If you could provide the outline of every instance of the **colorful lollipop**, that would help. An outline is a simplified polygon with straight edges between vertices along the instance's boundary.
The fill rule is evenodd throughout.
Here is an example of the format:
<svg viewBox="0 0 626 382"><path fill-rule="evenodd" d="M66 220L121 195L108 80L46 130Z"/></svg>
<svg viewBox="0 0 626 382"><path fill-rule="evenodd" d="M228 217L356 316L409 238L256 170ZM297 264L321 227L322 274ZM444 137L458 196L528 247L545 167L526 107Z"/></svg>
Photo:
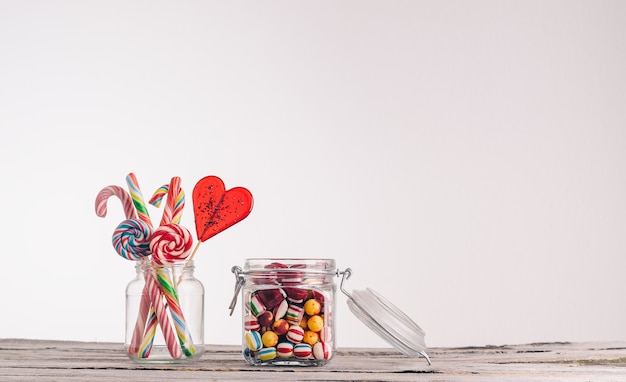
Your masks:
<svg viewBox="0 0 626 382"><path fill-rule="evenodd" d="M145 275L146 284L140 306L140 310L135 329L135 331L140 331L142 324L146 323L154 325L156 321L160 325L167 346L171 356L176 359L182 357L181 350L177 342L176 335L173 331L171 323L164 304L160 289L155 282L156 277L150 272ZM143 196L136 177L133 173L129 173L126 179L129 188L132 201L137 211L138 217L141 220L149 227L153 227ZM139 351L138 357L145 354L147 358L150 352L152 342L152 338L147 337L156 330L151 327L145 329L146 335L140 344L149 344L148 348L144 349L138 345L133 343L128 352ZM144 308L147 304L148 300L152 305L146 313ZM156 314L157 321L152 316ZM145 322L143 317L148 317Z"/></svg>
<svg viewBox="0 0 626 382"><path fill-rule="evenodd" d="M130 260L138 260L150 254L151 230L143 221L136 219L126 219L119 224L113 233L112 240L113 245L118 254L124 258Z"/></svg>
<svg viewBox="0 0 626 382"><path fill-rule="evenodd" d="M128 219L123 222L115 229L113 236L113 244L119 254L126 259L135 260L140 258L149 252L149 240L147 249L144 245L144 237L149 237L149 227L138 220L134 220L137 216L132 199L126 190L118 186L112 185L104 188L97 194L95 205L96 216L105 217L107 213L107 202L110 196L116 196L121 200L126 218ZM136 324L128 351L132 354L136 354L139 349L145 326L144 318L150 315L154 315L148 298L142 298L140 303L138 319ZM133 235L131 231L129 237L126 228L133 230L131 221L138 225L137 232ZM145 249L145 254L141 251ZM127 226L124 222L128 222Z"/></svg>

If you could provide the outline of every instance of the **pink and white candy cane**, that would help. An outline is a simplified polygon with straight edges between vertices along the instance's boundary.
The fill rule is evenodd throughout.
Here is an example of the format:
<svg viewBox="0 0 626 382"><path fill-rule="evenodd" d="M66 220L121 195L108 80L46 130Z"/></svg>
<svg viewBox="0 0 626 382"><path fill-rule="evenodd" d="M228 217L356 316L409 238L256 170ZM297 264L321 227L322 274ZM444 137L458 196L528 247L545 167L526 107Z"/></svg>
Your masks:
<svg viewBox="0 0 626 382"><path fill-rule="evenodd" d="M126 219L132 219L136 218L136 214L131 197L126 190L118 186L112 185L104 188L98 193L95 202L95 207L96 215L100 217L105 217L107 213L107 201L112 196L118 197L122 203Z"/></svg>
<svg viewBox="0 0 626 382"><path fill-rule="evenodd" d="M107 205L108 199L112 196L118 197L122 203L123 209L126 219L136 219L137 215L133 203L132 199L128 192L123 188L115 185L111 185L104 188L97 194L95 202L95 211L97 216L101 217L105 217L107 213ZM129 349L129 352L136 354L139 348L142 338L145 325L144 317L148 316L150 309L150 303L148 299L142 299L140 305L140 310L139 317L143 317L138 321L134 330L133 335Z"/></svg>

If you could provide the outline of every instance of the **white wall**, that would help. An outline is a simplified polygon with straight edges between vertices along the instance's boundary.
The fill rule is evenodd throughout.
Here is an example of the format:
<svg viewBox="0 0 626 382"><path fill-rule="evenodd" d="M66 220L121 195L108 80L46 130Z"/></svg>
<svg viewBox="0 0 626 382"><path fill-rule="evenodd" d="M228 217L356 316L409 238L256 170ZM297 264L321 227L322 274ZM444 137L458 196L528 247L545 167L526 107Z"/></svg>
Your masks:
<svg viewBox="0 0 626 382"><path fill-rule="evenodd" d="M119 203L112 199L107 219L96 218L93 205L98 190L110 184L125 186L125 175L135 171L146 195L178 174L189 196L196 181L207 175L219 175L228 187L247 186L255 196L255 208L247 220L204 243L197 256L197 275L207 287L207 343L240 343L240 318L227 316L234 279L229 269L250 257L330 257L354 272L347 289L373 288L398 305L425 329L430 347L556 341L626 340L625 280L626 254L626 2L614 1L318 1L314 2L258 1L0 1L0 200L4 200L0 227L2 259L0 337L111 341L123 342L124 287L133 275L133 264L115 255L109 237L123 216ZM343 294L338 296L338 346L387 346L348 312ZM190 198L183 223L194 232Z"/></svg>

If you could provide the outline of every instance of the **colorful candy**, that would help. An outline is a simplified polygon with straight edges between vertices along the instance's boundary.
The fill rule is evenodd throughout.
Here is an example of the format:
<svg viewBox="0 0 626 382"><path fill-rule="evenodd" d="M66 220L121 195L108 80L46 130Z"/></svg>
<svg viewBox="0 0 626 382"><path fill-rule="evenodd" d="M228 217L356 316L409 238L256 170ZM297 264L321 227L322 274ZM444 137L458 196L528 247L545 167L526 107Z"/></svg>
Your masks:
<svg viewBox="0 0 626 382"><path fill-rule="evenodd" d="M304 313L304 309L301 307L297 305L291 305L288 309L285 317L288 322L292 324L299 324L303 317Z"/></svg>
<svg viewBox="0 0 626 382"><path fill-rule="evenodd" d="M247 331L257 331L260 329L260 325L257 318L251 315L247 315L244 319L244 329Z"/></svg>
<svg viewBox="0 0 626 382"><path fill-rule="evenodd" d="M257 295L256 294L251 297L251 298L249 302L249 307L252 313L256 316L258 316L266 311L266 308L262 303Z"/></svg>
<svg viewBox="0 0 626 382"><path fill-rule="evenodd" d="M289 358L293 356L294 350L294 344L293 344L289 342L280 342L276 347L276 349L278 357L283 358Z"/></svg>
<svg viewBox="0 0 626 382"><path fill-rule="evenodd" d="M312 346L316 344L319 340L319 336L318 333L310 330L305 330L303 338L303 342L304 342Z"/></svg>
<svg viewBox="0 0 626 382"><path fill-rule="evenodd" d="M311 357L312 353L312 349L311 345L304 343L299 343L294 346L294 348L293 353L296 358L301 359L307 359Z"/></svg>
<svg viewBox="0 0 626 382"><path fill-rule="evenodd" d="M184 260L189 256L192 246L192 237L190 232L184 227L178 224L168 224L158 227L153 233L149 245L153 256L153 260L158 264L166 264Z"/></svg>
<svg viewBox="0 0 626 382"><path fill-rule="evenodd" d="M138 260L146 256L150 255L150 240L151 230L143 221L135 219L126 219L117 226L112 236L112 243L117 253L122 257L129 260Z"/></svg>
<svg viewBox="0 0 626 382"><path fill-rule="evenodd" d="M164 296L167 302L172 319L180 345L186 356L192 356L195 352L195 348L192 340L189 335L190 332L187 328L186 321L179 303L178 295L170 279L162 267L158 267L156 271L158 281Z"/></svg>
<svg viewBox="0 0 626 382"><path fill-rule="evenodd" d="M302 341L304 337L304 329L298 325L292 325L289 329L286 336L287 340L291 341L293 343L297 343L295 344L302 342Z"/></svg>
<svg viewBox="0 0 626 382"><path fill-rule="evenodd" d="M287 333L289 329L289 323L284 319L276 319L271 325L272 331L274 331L279 336L283 335Z"/></svg>
<svg viewBox="0 0 626 382"><path fill-rule="evenodd" d="M245 339L247 347L252 351L256 351L262 348L263 346L262 339L260 333L256 331L251 331L253 332L247 332L245 335Z"/></svg>
<svg viewBox="0 0 626 382"><path fill-rule="evenodd" d="M266 347L262 349L258 352L258 356L260 360L265 361L271 360L275 358L276 358L277 354L276 348L274 347Z"/></svg>
<svg viewBox="0 0 626 382"><path fill-rule="evenodd" d="M314 299L310 299L305 302L304 307L305 313L310 316L313 316L319 314L321 310L321 306L320 302Z"/></svg>
<svg viewBox="0 0 626 382"><path fill-rule="evenodd" d="M309 318L307 322L307 325L310 330L314 332L319 332L323 329L324 325L324 321L322 317L318 315L314 315Z"/></svg>
<svg viewBox="0 0 626 382"><path fill-rule="evenodd" d="M126 190L121 187L112 185L104 188L96 195L95 206L96 215L100 217L105 217L107 213L107 202L109 197L113 196L117 196L122 203L125 216L128 219L132 219L136 217L136 214L132 199Z"/></svg>
<svg viewBox="0 0 626 382"><path fill-rule="evenodd" d="M332 347L327 344L328 343L322 342L317 342L313 347L313 353L314 357L318 360L327 360L331 358L332 356Z"/></svg>
<svg viewBox="0 0 626 382"><path fill-rule="evenodd" d="M244 285L243 297L245 310L244 328L246 332L251 329L261 335L263 345L261 349L243 354L246 360L252 364L285 364L322 365L332 357L333 344L329 333L333 323L327 321L332 315L332 302L331 297L325 298L325 292L332 284L321 281L318 268L312 273L302 264L285 265L279 262L272 262L262 266L262 270L253 269L248 280L252 283ZM248 323L254 316L259 324L259 328ZM314 347L318 347L319 359L314 357ZM322 341L323 336L327 341Z"/></svg>
<svg viewBox="0 0 626 382"><path fill-rule="evenodd" d="M265 347L274 347L278 342L278 335L274 332L270 330L269 330L262 334L262 342Z"/></svg>

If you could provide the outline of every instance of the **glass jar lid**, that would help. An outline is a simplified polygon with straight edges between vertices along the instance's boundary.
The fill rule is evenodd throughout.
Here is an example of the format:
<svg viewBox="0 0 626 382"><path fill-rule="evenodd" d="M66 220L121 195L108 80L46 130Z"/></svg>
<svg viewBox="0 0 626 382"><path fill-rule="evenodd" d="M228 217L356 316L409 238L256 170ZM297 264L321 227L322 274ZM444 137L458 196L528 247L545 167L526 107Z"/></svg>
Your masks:
<svg viewBox="0 0 626 382"><path fill-rule="evenodd" d="M424 338L425 333L414 321L398 308L375 291L369 288L362 290L356 290L351 293L347 292L343 287L344 281L348 279L351 275L352 269L348 268L342 272L338 272L338 275L342 275L340 289L348 298L347 304L354 315L358 318L368 327L388 343L409 357L424 357L430 366L431 360L425 351L426 347Z"/></svg>

